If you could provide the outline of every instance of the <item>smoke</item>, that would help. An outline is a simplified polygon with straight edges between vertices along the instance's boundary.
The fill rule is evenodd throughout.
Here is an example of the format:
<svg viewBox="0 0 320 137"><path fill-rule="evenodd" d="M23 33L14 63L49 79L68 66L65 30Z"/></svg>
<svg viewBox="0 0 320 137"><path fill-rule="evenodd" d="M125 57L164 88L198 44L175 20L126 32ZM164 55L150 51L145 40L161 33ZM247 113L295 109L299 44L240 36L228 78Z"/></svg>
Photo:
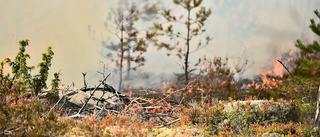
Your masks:
<svg viewBox="0 0 320 137"><path fill-rule="evenodd" d="M318 1L312 1L305 2L297 1L270 1L266 2L252 1L243 1L235 3L228 1L219 1L213 5L213 16L209 23L210 30L214 35L213 46L206 49L208 51L204 54L222 56L230 55L236 55L240 56L244 52L250 61L255 63L244 73L248 76L254 76L267 67L276 63L279 56L293 48L294 48L294 42L298 39L304 39L305 36L313 33L308 29L309 23L309 19L313 18L313 10L319 8Z"/></svg>
<svg viewBox="0 0 320 137"><path fill-rule="evenodd" d="M88 80L93 86L102 76L96 71L101 71L101 61L105 62L107 59L101 56L102 47L99 41L113 36L106 31L104 24L108 15L108 9L115 6L118 2L110 1L87 1L65 0L50 1L34 0L26 0L22 1L0 1L0 16L1 20L0 25L0 58L3 59L10 53L14 53L18 51L18 41L26 38L30 39L30 45L26 50L31 56L30 65L36 65L41 59L41 53L46 51L47 46L52 46L55 53L50 74L61 70L61 74L62 83L67 84L74 82L77 87L82 86L83 80L81 72L88 72ZM190 55L192 62L197 62L198 59L204 57L223 56L245 56L254 63L247 71L246 76L257 74L259 69L263 69L269 62L276 62L278 55L286 52L294 46L294 41L300 39L309 41L315 39L308 27L310 18L315 18L312 10L320 9L320 1L316 0L301 1L299 0L283 0L253 1L245 0L241 1L225 0L212 1L206 0L205 5L212 10L212 14L206 24L208 34L214 38L208 46ZM182 72L181 66L178 65L183 61L174 56L167 57L164 50L159 51L150 46L145 56L147 60L144 67L138 68L145 73L150 74L149 79L153 81L163 73L170 74ZM147 18L150 13L157 12L152 4L159 3L159 7L176 8L171 2L154 0L147 6L151 7L145 11L145 20L150 20L151 22L138 24L139 29L145 29L148 24L152 25L152 20L157 20L160 18ZM117 74L109 70L113 75L108 79L110 83L117 83ZM91 35L88 34L88 25L95 33ZM142 4L142 0L136 0L137 5ZM133 75L137 80L142 81L137 75ZM141 83L152 85L147 80ZM183 13L183 11L175 10L174 13Z"/></svg>

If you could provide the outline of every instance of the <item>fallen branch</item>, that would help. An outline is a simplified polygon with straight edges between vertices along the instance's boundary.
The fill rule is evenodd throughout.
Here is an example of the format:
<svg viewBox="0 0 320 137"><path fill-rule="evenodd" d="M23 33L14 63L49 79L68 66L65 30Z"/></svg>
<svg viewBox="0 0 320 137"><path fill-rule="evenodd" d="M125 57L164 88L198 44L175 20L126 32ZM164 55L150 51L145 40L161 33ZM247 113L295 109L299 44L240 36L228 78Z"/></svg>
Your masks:
<svg viewBox="0 0 320 137"><path fill-rule="evenodd" d="M47 117L54 108L60 103L63 98L64 100L67 96L71 96L77 93L78 92L73 91L73 92L65 94L55 103L53 107L52 106L46 116ZM68 86L66 90L66 91L70 91L69 90L71 86ZM66 103L64 102L62 106Z"/></svg>
<svg viewBox="0 0 320 137"><path fill-rule="evenodd" d="M173 124L181 120L179 119L181 118L178 118L170 122L164 124L160 126L158 126L159 128L172 125Z"/></svg>
<svg viewBox="0 0 320 137"><path fill-rule="evenodd" d="M64 99L65 95L63 95L54 105L54 106L50 108L49 112L47 113L46 117L48 117L48 116L53 109L59 104L62 99Z"/></svg>
<svg viewBox="0 0 320 137"><path fill-rule="evenodd" d="M174 91L170 93L165 97L163 98L153 105L152 106L158 105L160 103L166 99L173 94L178 92L181 91L186 90L188 86L196 81L196 79L194 80L193 81L188 83L185 87Z"/></svg>

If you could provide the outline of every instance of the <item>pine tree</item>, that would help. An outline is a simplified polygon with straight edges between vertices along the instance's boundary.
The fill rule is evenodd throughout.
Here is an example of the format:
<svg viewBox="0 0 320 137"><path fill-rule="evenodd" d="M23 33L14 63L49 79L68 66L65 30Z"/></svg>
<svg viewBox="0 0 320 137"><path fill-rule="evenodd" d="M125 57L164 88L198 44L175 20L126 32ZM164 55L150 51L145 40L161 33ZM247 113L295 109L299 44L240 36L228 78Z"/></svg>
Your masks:
<svg viewBox="0 0 320 137"><path fill-rule="evenodd" d="M143 7L139 7L133 2L128 1L124 0L120 0L117 9L114 9L109 12L108 20L104 23L108 31L113 34L118 38L115 42L111 40L102 41L102 46L106 48L110 52L106 54L105 58L116 64L116 68L113 69L119 74L119 86L118 90L120 91L122 90L123 80L129 80L130 76L131 70L135 70L139 67L144 66L145 59L143 55L147 50L147 41L142 36L143 31L136 28L137 22L141 19L143 20L152 18L151 16L155 15L155 8L154 4L151 4L147 2L142 3ZM127 74L123 79L123 74ZM124 62L127 62L125 67ZM150 8L154 8L151 11Z"/></svg>
<svg viewBox="0 0 320 137"><path fill-rule="evenodd" d="M194 50L191 49L192 45L191 42L197 37L203 36L206 29L204 28L205 22L211 14L211 10L201 6L203 0L173 0L174 4L178 5L184 9L186 13L181 15L176 16L171 14L171 10L164 10L163 14L162 14L165 19L167 23L154 23L154 26L152 30L148 32L146 37L154 42L155 46L159 49L164 48L170 51L175 51L179 59L184 59L183 67L185 79L185 83L188 83L189 79L189 74L190 70L189 67L189 63L190 53L194 52L203 47L207 45L211 39L208 35L205 38L205 42L198 39L197 45L193 45L195 46ZM165 36L170 39L170 42L159 41L157 38L161 37ZM185 32L178 30L178 26L182 25L185 27ZM197 12L193 12L194 9ZM191 15L192 12L195 15ZM166 54L169 55L171 54Z"/></svg>
<svg viewBox="0 0 320 137"><path fill-rule="evenodd" d="M320 46L318 41L316 39L313 43L307 44L302 43L301 40L297 40L295 46L300 49L300 58L296 61L297 67L294 71L295 74L303 77L307 77L320 78ZM318 23L316 24L314 19L311 19L310 21L311 23L309 27L320 39L320 23ZM314 12L316 16L320 19L320 15L318 11L316 9Z"/></svg>

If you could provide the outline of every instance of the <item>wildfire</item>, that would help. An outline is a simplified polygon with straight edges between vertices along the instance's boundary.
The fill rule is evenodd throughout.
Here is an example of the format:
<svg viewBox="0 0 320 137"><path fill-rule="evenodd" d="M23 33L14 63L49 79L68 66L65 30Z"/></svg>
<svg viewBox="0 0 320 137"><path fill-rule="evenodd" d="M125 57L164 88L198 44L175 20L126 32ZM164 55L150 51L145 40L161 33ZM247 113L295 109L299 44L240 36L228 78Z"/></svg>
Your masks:
<svg viewBox="0 0 320 137"><path fill-rule="evenodd" d="M275 61L273 62L275 62L272 68L266 71L260 71L259 77L261 78L262 82L263 83L258 83L253 80L252 79L252 83L247 86L252 87L256 89L269 89L278 87L278 85L282 83L282 80L279 78L282 78L284 74L284 67L279 62ZM281 56L280 54L277 58L277 60L281 60Z"/></svg>
<svg viewBox="0 0 320 137"><path fill-rule="evenodd" d="M162 94L165 96L171 94L174 90L174 88L170 87L172 88L170 88L164 93Z"/></svg>
<svg viewBox="0 0 320 137"><path fill-rule="evenodd" d="M281 81L283 80L277 80L274 78L269 78L267 74L265 73L261 73L260 76L262 78L263 82L260 86L259 89L260 87L269 89L274 87L278 87L278 84L283 82ZM283 73L281 76L282 78Z"/></svg>
<svg viewBox="0 0 320 137"><path fill-rule="evenodd" d="M273 71L270 73L275 75L278 76L283 77L283 69L284 69L282 65L279 63L277 62L274 64ZM281 60L281 56L278 56L277 60Z"/></svg>
<svg viewBox="0 0 320 137"><path fill-rule="evenodd" d="M291 47L289 51L289 57L287 58L287 62L292 62L293 61L294 51L294 47Z"/></svg>
<svg viewBox="0 0 320 137"><path fill-rule="evenodd" d="M162 82L163 88L166 89L167 87L167 86L166 82Z"/></svg>

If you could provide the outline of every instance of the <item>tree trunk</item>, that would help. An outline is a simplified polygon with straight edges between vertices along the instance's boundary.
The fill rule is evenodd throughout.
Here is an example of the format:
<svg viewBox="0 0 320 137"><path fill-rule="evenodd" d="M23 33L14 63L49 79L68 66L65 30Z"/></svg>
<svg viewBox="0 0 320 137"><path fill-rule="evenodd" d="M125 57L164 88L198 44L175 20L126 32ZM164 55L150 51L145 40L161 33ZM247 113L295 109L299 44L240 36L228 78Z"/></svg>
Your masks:
<svg viewBox="0 0 320 137"><path fill-rule="evenodd" d="M131 42L129 40L127 47L128 45L127 54L127 67L126 80L129 80L130 78L131 63L131 60L130 55L131 57L130 46Z"/></svg>
<svg viewBox="0 0 320 137"><path fill-rule="evenodd" d="M185 84L188 84L189 80L188 63L189 56L190 44L190 9L188 9L187 25L187 39L186 43L187 49L185 57L185 64L184 62L185 68L184 68L185 70Z"/></svg>
<svg viewBox="0 0 320 137"><path fill-rule="evenodd" d="M123 62L124 54L123 35L124 27L122 22L121 29L121 36L120 40L121 44L120 47L121 45L121 54L120 61L119 66L120 64L119 69L119 85L118 92L121 92L122 88L122 77L123 69L122 71L123 67Z"/></svg>
<svg viewBox="0 0 320 137"><path fill-rule="evenodd" d="M315 127L319 127L320 123L319 119L320 115L320 87L319 85L317 100L317 106L316 104L317 107L315 117L314 123L315 121L314 125Z"/></svg>

